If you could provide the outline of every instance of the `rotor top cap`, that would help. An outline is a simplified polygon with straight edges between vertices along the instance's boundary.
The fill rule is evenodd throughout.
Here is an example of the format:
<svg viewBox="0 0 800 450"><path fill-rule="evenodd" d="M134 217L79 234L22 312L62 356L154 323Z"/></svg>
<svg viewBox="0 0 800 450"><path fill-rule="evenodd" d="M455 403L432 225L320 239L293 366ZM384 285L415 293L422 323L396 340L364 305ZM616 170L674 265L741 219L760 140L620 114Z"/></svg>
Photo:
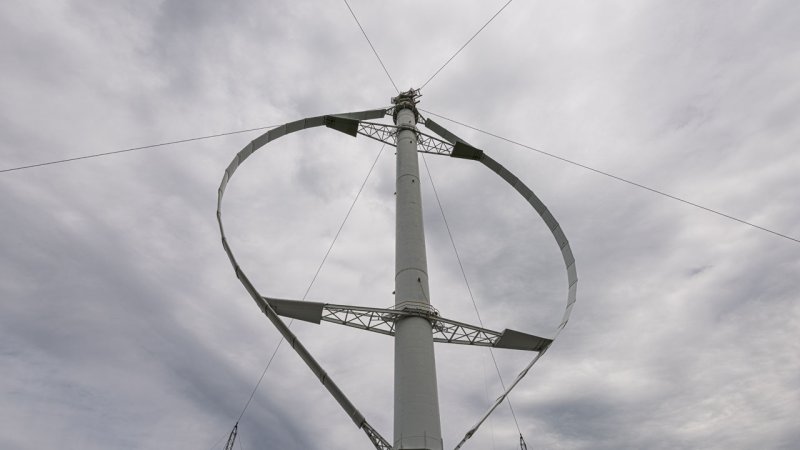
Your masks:
<svg viewBox="0 0 800 450"><path fill-rule="evenodd" d="M400 110L405 109L411 109L415 116L415 122L419 122L419 113L416 106L419 102L418 98L422 96L419 89L410 88L409 90L398 94L398 96L391 99L392 103L395 105L393 109L393 118L396 123L397 119L397 115Z"/></svg>

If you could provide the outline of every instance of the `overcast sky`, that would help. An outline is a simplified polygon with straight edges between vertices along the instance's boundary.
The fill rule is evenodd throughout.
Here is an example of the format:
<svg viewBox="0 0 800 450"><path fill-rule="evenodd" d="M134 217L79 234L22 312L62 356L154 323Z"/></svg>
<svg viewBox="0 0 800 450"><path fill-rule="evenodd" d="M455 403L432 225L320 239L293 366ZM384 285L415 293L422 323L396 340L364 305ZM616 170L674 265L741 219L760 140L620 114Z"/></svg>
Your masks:
<svg viewBox="0 0 800 450"><path fill-rule="evenodd" d="M222 249L215 220L216 190L231 157L259 133L250 133L0 174L0 449L220 449L280 337L238 282ZM570 239L580 278L577 303L568 327L510 398L529 448L598 449L790 449L800 443L800 244L441 120L448 127L511 169L548 205ZM422 108L800 239L800 4L796 1L598 1L520 2L514 2L423 89ZM395 92L343 2L147 1L102 2L15 0L0 3L0 169L148 144L283 123L314 115L386 107ZM301 298L381 146L368 139L316 128L265 146L238 171L226 194L226 231L242 265L265 296ZM558 248L541 220L511 188L478 164L428 155L427 159L486 327L552 336L563 310L567 286ZM288 346L280 350L239 427L244 449L370 449L371 445ZM309 295L310 300L385 307L393 304L394 149L386 148ZM384 2L350 1L399 88L419 87L505 2ZM392 338L343 327L297 323L292 328L379 432L392 439ZM436 344L444 447L453 447L502 390L486 349ZM428 179L422 176L432 302L447 318L477 322ZM517 428L504 404L464 448L509 450L518 446ZM498 363L506 381L515 376L532 355L498 350Z"/></svg>

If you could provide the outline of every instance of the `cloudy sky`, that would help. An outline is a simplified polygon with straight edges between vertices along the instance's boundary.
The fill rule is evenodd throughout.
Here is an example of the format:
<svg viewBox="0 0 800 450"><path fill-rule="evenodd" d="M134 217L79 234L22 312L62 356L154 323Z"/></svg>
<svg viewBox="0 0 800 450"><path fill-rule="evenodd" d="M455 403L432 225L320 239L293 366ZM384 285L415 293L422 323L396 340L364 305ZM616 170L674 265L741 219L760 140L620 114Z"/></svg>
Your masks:
<svg viewBox="0 0 800 450"><path fill-rule="evenodd" d="M236 279L220 244L215 218L216 190L228 161L259 132L236 135L0 174L0 449L220 449L280 337ZM800 410L800 244L442 120L448 127L517 173L547 204L570 238L581 282L571 323L510 398L529 448L598 449L685 448L797 448ZM422 108L800 239L800 27L800 2L776 1L514 2L423 89ZM0 3L0 169L143 145L283 123L314 115L385 107L395 92L343 2L145 1L98 2L13 0ZM226 194L226 230L241 263L264 295L301 298L380 148L377 142L316 128L267 145L238 171ZM548 336L556 329L566 295L566 277L557 247L540 219L512 189L474 162L426 157L485 324ZM290 348L281 348L239 427L244 449L370 449L369 443ZM307 298L338 303L387 307L393 303L394 163L392 149L386 148ZM505 2L353 2L353 8L400 89L420 86ZM294 324L293 328L334 379L385 438L392 434L392 340L336 325ZM501 390L486 349L436 345L445 448L452 448ZM426 173L422 177L432 302L449 318L477 322ZM517 429L504 405L464 448L509 450L517 446ZM497 351L503 378L512 379L532 355Z"/></svg>

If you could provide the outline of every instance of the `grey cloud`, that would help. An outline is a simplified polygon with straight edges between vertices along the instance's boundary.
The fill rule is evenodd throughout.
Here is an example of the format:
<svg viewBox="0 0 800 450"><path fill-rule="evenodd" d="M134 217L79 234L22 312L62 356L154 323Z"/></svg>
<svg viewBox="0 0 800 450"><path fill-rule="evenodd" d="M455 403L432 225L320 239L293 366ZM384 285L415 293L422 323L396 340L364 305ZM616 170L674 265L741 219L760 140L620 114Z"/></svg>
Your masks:
<svg viewBox="0 0 800 450"><path fill-rule="evenodd" d="M236 281L219 243L214 214L221 171L255 133L1 175L0 356L3 365L0 446L7 448L206 448L227 434L279 337ZM571 239L581 282L573 318L557 342L511 397L528 445L549 448L788 448L800 438L792 420L798 413L797 246L791 242L437 119L517 173L548 205ZM422 107L794 236L799 236L797 130L797 7L789 1L752 4L512 4L425 89ZM0 133L4 167L293 120L306 116L384 106L394 92L343 4L335 4L166 3L67 4L12 3L2 6L4 65ZM380 144L321 131L280 139L247 162L229 187L224 224L243 266L263 293L301 297ZM557 248L538 218L511 189L469 163L427 158L484 321L493 327L549 334L559 320L567 287ZM240 426L245 448L369 448L369 444L289 348L281 349ZM392 303L393 149L387 148L308 298L375 306ZM398 9L385 4L351 3L401 89L424 80L503 2L469 9L417 2ZM389 338L323 325L294 324L297 334L385 437L391 436L392 345ZM485 351L439 346L437 352L446 447L455 444L501 390ZM477 322L430 188L423 179L432 298L445 316ZM516 445L518 435L506 406L471 440L470 449ZM514 377L530 355L496 352L505 381Z"/></svg>

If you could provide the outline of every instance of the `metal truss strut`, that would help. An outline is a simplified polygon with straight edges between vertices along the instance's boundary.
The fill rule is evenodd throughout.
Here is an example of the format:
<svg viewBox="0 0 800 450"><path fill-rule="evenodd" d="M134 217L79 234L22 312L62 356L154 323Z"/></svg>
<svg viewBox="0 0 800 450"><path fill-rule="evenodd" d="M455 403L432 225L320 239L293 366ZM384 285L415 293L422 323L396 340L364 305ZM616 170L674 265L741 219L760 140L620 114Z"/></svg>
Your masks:
<svg viewBox="0 0 800 450"><path fill-rule="evenodd" d="M499 339L502 333L442 318L436 312L421 308L410 308L402 310L360 307L341 305L325 304L321 320L377 333L389 335L394 335L395 323L403 317L416 316L424 317L432 322L435 342L451 343L468 345L493 346Z"/></svg>
<svg viewBox="0 0 800 450"><path fill-rule="evenodd" d="M392 450L392 445L384 438L374 429L365 421L364 422L361 427L364 431L373 444L377 450Z"/></svg>
<svg viewBox="0 0 800 450"><path fill-rule="evenodd" d="M395 325L400 319L413 316L422 317L430 321L432 325L434 342L536 351L543 351L552 340L512 330L495 331L441 317L436 309L425 303L405 302L393 308L376 308L268 298L263 299L272 306L278 315L289 317L314 323L328 322L391 336L395 335Z"/></svg>
<svg viewBox="0 0 800 450"><path fill-rule="evenodd" d="M358 125L357 133L367 137L387 144L392 146L396 146L396 136L401 127L371 122L360 121ZM453 150L453 144L414 129L417 135L418 147L418 152L443 155L450 155Z"/></svg>

